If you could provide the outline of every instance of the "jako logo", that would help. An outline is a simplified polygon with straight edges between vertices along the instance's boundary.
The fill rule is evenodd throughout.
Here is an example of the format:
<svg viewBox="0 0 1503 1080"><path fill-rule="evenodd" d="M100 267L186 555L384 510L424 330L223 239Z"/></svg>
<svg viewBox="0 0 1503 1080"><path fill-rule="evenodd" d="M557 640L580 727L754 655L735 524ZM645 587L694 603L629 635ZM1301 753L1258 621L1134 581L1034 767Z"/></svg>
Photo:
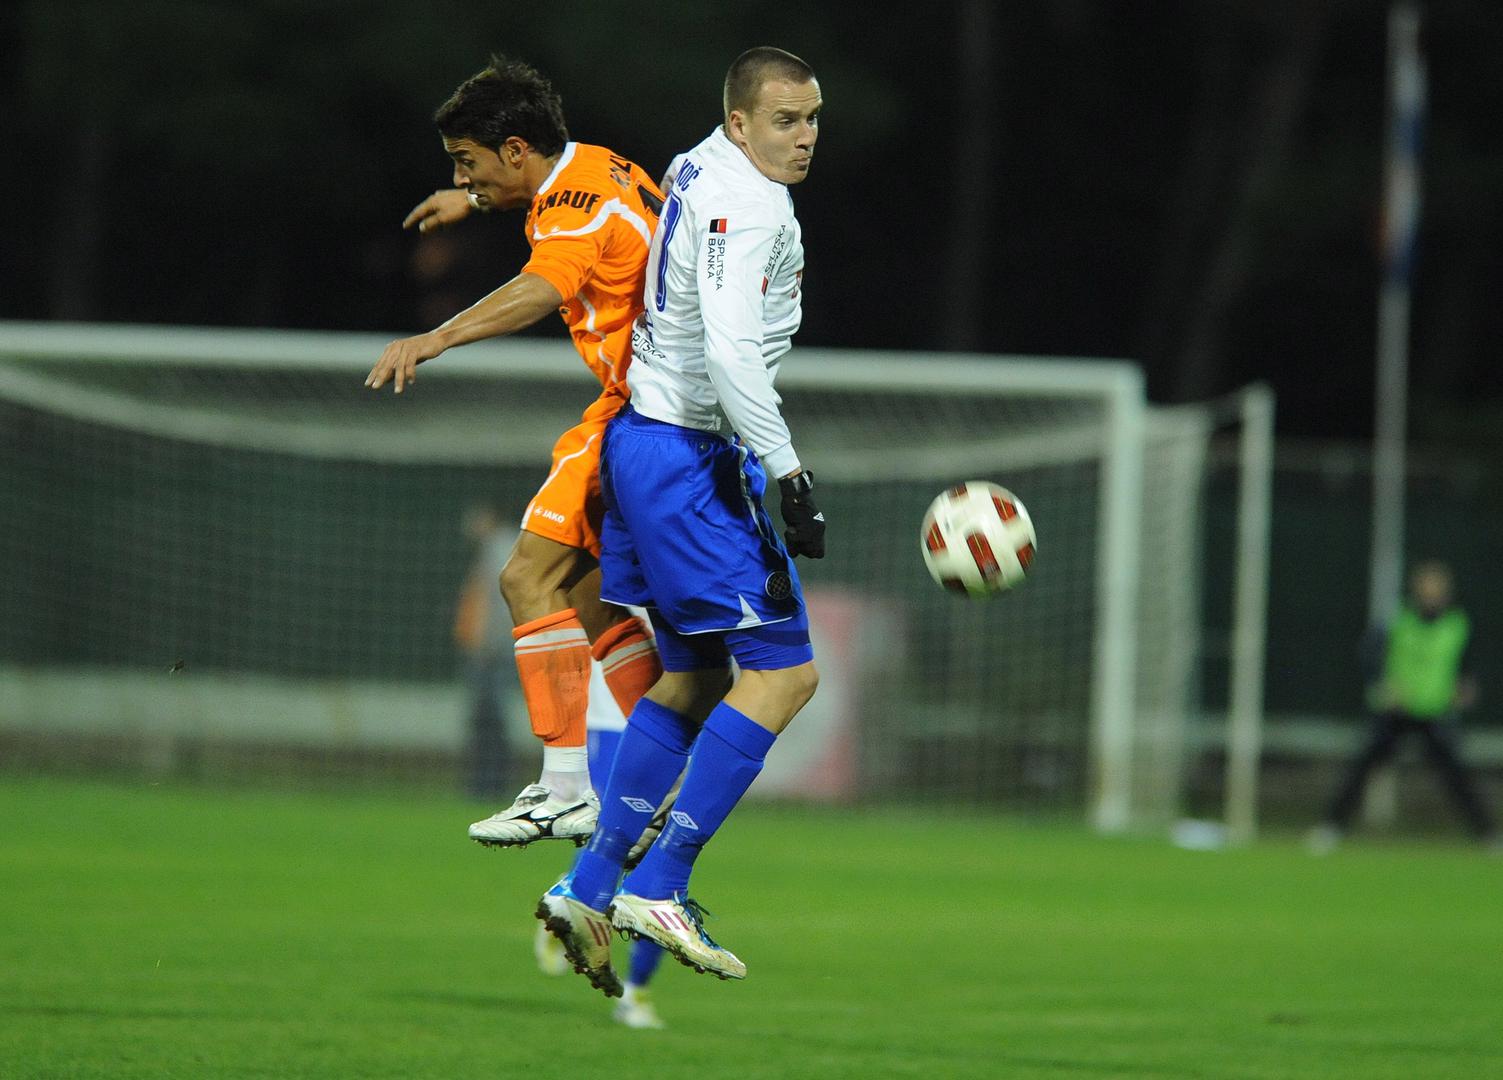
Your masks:
<svg viewBox="0 0 1503 1080"><path fill-rule="evenodd" d="M534 509L532 513L535 516L540 516L559 524L565 523L566 519L564 515L558 512L539 507Z"/></svg>

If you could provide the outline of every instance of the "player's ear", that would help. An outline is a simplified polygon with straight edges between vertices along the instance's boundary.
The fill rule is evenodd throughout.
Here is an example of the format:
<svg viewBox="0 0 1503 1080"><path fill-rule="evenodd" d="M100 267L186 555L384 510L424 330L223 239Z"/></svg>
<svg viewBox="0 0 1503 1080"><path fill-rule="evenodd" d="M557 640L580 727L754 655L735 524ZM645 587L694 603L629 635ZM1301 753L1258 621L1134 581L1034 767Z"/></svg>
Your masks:
<svg viewBox="0 0 1503 1080"><path fill-rule="evenodd" d="M727 134L731 136L733 141L745 140L746 113L739 109L732 109L726 117L726 126Z"/></svg>
<svg viewBox="0 0 1503 1080"><path fill-rule="evenodd" d="M502 162L514 168L519 167L529 148L528 144L518 136L510 136L501 146L497 152Z"/></svg>

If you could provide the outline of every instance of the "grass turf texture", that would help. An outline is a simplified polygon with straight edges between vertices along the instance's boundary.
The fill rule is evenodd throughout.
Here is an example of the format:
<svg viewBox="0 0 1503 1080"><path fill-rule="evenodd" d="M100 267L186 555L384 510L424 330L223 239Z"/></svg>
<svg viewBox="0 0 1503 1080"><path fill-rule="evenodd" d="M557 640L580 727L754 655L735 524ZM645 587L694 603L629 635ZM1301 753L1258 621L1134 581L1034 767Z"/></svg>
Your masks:
<svg viewBox="0 0 1503 1080"><path fill-rule="evenodd" d="M467 842L462 829L480 808L455 801L366 794L296 794L0 778L0 1077L608 1077L617 1080L818 1077L1468 1078L1503 1076L1503 861L1457 845L1352 845L1326 860L1309 858L1291 842L1213 854L1180 852L1159 841L1101 839L1076 830L984 817L745 807L707 853L696 881L718 918L710 928L750 964L746 983L723 984L665 961L654 990L671 1031L638 1033L611 1024L606 1001L579 977L545 978L531 962L532 907L574 850L560 845L494 853Z"/></svg>

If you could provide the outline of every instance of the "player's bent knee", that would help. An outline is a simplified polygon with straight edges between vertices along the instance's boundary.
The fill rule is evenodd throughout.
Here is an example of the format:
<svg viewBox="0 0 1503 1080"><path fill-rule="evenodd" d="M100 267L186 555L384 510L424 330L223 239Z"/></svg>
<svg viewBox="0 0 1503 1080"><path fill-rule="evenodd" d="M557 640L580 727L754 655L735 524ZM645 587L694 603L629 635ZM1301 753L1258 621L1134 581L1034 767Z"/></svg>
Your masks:
<svg viewBox="0 0 1503 1080"><path fill-rule="evenodd" d="M728 697L727 702L776 732L780 732L811 699L818 685L818 674L811 661L794 667L781 669L744 671L732 700Z"/></svg>
<svg viewBox="0 0 1503 1080"><path fill-rule="evenodd" d="M778 673L777 686L780 711L786 718L782 724L785 728L812 698L818 686L818 673L811 662L797 667L788 669Z"/></svg>
<svg viewBox="0 0 1503 1080"><path fill-rule="evenodd" d="M519 606L526 607L536 592L536 579L532 575L526 560L514 554L503 567L499 577L499 586L502 596L514 612Z"/></svg>
<svg viewBox="0 0 1503 1080"><path fill-rule="evenodd" d="M816 691L819 683L819 675L812 662L788 670L789 682L787 689L796 712L809 702Z"/></svg>

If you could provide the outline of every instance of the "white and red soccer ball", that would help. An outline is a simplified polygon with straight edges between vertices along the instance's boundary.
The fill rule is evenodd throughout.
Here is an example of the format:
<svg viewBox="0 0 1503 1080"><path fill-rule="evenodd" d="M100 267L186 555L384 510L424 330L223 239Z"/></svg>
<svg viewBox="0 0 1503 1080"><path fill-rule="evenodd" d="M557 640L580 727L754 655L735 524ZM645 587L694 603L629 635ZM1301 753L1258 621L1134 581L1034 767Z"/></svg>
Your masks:
<svg viewBox="0 0 1503 1080"><path fill-rule="evenodd" d="M932 502L922 521L921 542L924 560L935 581L950 590L978 597L992 596L1024 581L1036 551L1036 535L1028 512L1014 494L1003 487L986 481L968 481L946 490Z"/></svg>

